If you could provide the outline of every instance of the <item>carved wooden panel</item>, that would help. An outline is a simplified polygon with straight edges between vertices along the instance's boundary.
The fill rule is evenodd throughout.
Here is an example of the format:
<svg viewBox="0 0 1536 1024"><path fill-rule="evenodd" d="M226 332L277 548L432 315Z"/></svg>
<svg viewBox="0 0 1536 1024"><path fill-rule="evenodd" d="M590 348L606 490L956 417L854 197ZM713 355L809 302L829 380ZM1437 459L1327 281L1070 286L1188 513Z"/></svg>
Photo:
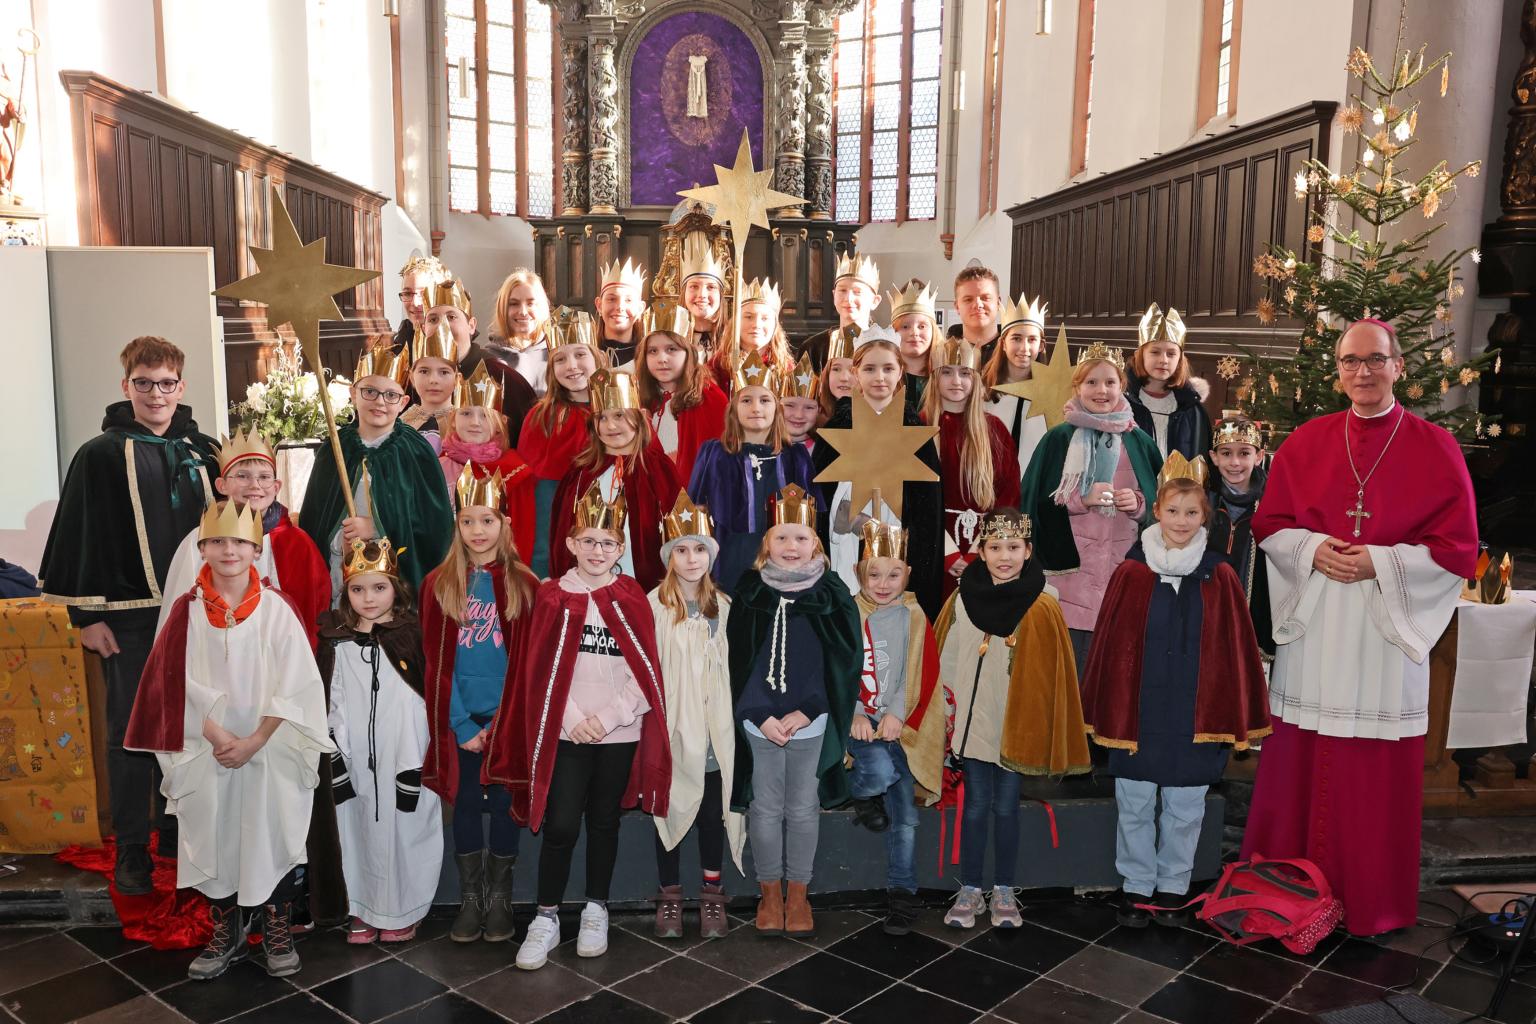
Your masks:
<svg viewBox="0 0 1536 1024"><path fill-rule="evenodd" d="M382 208L387 198L303 161L211 123L150 94L139 92L92 73L65 71L60 77L70 92L75 126L77 199L81 245L206 246L213 249L216 281L220 286L254 271L247 247L270 245L270 185L278 184L300 237L307 243L324 236L329 263L379 270L382 257ZM335 297L345 320L321 322L321 356L327 366L347 376L366 340L391 330L383 315L384 281L378 279ZM227 377L231 401L242 398L248 383L264 376L269 343L278 337L265 322L265 308L219 298L216 309L224 319Z"/></svg>

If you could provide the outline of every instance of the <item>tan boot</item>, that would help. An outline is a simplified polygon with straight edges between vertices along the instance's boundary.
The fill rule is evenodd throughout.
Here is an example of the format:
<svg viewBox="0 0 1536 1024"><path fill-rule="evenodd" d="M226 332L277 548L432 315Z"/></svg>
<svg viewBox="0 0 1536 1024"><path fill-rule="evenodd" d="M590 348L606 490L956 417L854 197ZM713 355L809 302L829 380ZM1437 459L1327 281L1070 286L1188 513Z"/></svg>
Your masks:
<svg viewBox="0 0 1536 1024"><path fill-rule="evenodd" d="M808 883L790 881L788 887L785 908L785 920L784 931L787 936L797 937L813 935L815 930L812 909L808 901Z"/></svg>
<svg viewBox="0 0 1536 1024"><path fill-rule="evenodd" d="M756 917L755 925L760 934L769 935L778 935L784 933L785 923L785 910L782 891L782 883L778 881L760 883L761 898Z"/></svg>

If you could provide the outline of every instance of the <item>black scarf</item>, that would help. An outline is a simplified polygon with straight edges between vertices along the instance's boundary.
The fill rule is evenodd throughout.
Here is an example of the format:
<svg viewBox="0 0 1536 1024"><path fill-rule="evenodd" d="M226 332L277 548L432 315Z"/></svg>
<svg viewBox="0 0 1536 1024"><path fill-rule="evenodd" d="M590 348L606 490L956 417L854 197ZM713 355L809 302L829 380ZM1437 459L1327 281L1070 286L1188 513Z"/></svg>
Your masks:
<svg viewBox="0 0 1536 1024"><path fill-rule="evenodd" d="M1218 477L1217 492L1216 496L1221 504L1238 511L1238 515L1232 518L1239 518L1249 513L1261 497L1265 488L1266 477L1262 467L1256 467L1250 477L1248 490L1240 493L1233 490L1225 480Z"/></svg>
<svg viewBox="0 0 1536 1024"><path fill-rule="evenodd" d="M1045 577L1039 563L1032 558L1026 562L1019 576L1013 580L1000 584L994 583L984 562L978 557L967 566L958 581L958 589L968 617L981 631L994 636L1010 637L1044 589Z"/></svg>

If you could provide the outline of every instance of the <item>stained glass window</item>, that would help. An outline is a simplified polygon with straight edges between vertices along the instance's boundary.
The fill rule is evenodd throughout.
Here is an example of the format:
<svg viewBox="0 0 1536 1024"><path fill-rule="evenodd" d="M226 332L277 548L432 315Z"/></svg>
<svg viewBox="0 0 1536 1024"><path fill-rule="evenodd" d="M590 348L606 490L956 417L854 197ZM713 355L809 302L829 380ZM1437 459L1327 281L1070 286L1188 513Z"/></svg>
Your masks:
<svg viewBox="0 0 1536 1024"><path fill-rule="evenodd" d="M445 48L449 105L448 143L450 208L456 211L540 217L552 215L554 198L554 54L557 43L551 8L540 0L484 0L482 18L477 21L474 0L450 0L446 3ZM484 54L482 68L476 51Z"/></svg>
<svg viewBox="0 0 1536 1024"><path fill-rule="evenodd" d="M845 222L898 221L934 218L936 209L939 111L942 73L942 0L861 0L837 20L834 65L835 106L834 217Z"/></svg>

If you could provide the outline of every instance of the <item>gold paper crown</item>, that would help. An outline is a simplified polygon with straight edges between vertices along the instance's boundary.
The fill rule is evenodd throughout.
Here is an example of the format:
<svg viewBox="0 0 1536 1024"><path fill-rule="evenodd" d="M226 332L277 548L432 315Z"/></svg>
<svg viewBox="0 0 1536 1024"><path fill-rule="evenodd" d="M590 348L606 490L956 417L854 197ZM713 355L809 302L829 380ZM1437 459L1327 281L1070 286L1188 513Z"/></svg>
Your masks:
<svg viewBox="0 0 1536 1024"><path fill-rule="evenodd" d="M233 464L242 460L252 458L261 458L275 467L275 457L271 448L259 432L253 429L246 434L237 429L234 435L223 439L219 453L219 464L220 474L224 475Z"/></svg>
<svg viewBox="0 0 1536 1024"><path fill-rule="evenodd" d="M1099 360L1107 361L1123 372L1125 368L1125 359L1123 354L1119 349L1110 347L1101 342L1095 341L1084 348L1080 354L1076 365L1081 366L1089 362Z"/></svg>
<svg viewBox="0 0 1536 1024"><path fill-rule="evenodd" d="M552 352L556 349L565 345L580 344L586 345L596 351L596 329L591 315L584 311L575 310L561 305L554 312L547 326L546 335L548 349Z"/></svg>
<svg viewBox="0 0 1536 1024"><path fill-rule="evenodd" d="M477 366L473 374L466 380L461 380L456 389L454 400L454 405L459 408L478 407L497 412L501 412L502 389L501 384L489 374L483 359Z"/></svg>
<svg viewBox="0 0 1536 1024"><path fill-rule="evenodd" d="M1017 540L1030 541L1032 534L1032 521L1028 515L1012 511L1005 512L997 511L984 516L977 542L978 547L988 540Z"/></svg>
<svg viewBox="0 0 1536 1024"><path fill-rule="evenodd" d="M808 353L803 353L792 372L779 378L778 395L781 400L792 397L815 400L819 396L820 380L813 367Z"/></svg>
<svg viewBox="0 0 1536 1024"><path fill-rule="evenodd" d="M263 546L264 538L261 519L248 505L232 500L222 500L209 505L201 518L199 532L199 542L219 538L232 538L251 542L259 548Z"/></svg>
<svg viewBox="0 0 1536 1024"><path fill-rule="evenodd" d="M398 384L403 385L408 377L411 356L408 346L404 346L396 353L387 342L383 342L364 352L356 365L352 381L357 382L368 376L381 376L392 380Z"/></svg>
<svg viewBox="0 0 1536 1024"><path fill-rule="evenodd" d="M599 295L612 286L633 287L638 295L643 295L644 287L644 268L633 263L632 259L626 258L621 265L617 260L601 269Z"/></svg>
<svg viewBox="0 0 1536 1024"><path fill-rule="evenodd" d="M430 285L424 292L424 310L444 306L451 306L460 310L467 318L473 316L470 295L461 282L450 275Z"/></svg>
<svg viewBox="0 0 1536 1024"><path fill-rule="evenodd" d="M834 329L829 336L826 358L827 362L837 359L853 359L856 347L855 343L860 331L856 324L850 324L846 326Z"/></svg>
<svg viewBox="0 0 1536 1024"><path fill-rule="evenodd" d="M860 560L865 561L875 558L889 557L906 562L908 541L908 532L901 527L872 519L866 521L861 531L862 539Z"/></svg>
<svg viewBox="0 0 1536 1024"><path fill-rule="evenodd" d="M1025 323L1032 323L1038 326L1044 333L1048 304L1042 301L1043 296L1030 300L1025 295L1021 295L1016 303L1005 298L998 319L1000 335L1016 324Z"/></svg>
<svg viewBox="0 0 1536 1024"><path fill-rule="evenodd" d="M662 516L661 522L663 543L667 543L683 537L714 537L713 523L706 506L694 504L685 491L680 489L671 511Z"/></svg>
<svg viewBox="0 0 1536 1024"><path fill-rule="evenodd" d="M1185 338L1186 328L1178 311L1171 307L1164 313L1157 304L1153 303L1148 308L1138 324L1138 346L1156 342L1169 342L1182 347Z"/></svg>
<svg viewBox="0 0 1536 1024"><path fill-rule="evenodd" d="M1203 487L1206 483L1208 475L1208 468L1204 458L1198 457L1192 461L1185 458L1183 454L1175 450L1169 454L1158 475L1157 483L1159 491L1170 480L1185 478L1193 480Z"/></svg>
<svg viewBox="0 0 1536 1024"><path fill-rule="evenodd" d="M924 284L920 290L916 283L912 283L902 290L890 292L888 296L891 306L890 318L893 326L900 317L910 313L918 313L926 317L936 325L936 294L930 286Z"/></svg>
<svg viewBox="0 0 1536 1024"><path fill-rule="evenodd" d="M669 300L653 303L641 317L641 338L647 337L656 332L669 332L685 340L693 335L693 316L686 308Z"/></svg>
<svg viewBox="0 0 1536 1024"><path fill-rule="evenodd" d="M771 280L754 278L750 283L744 286L740 303L744 305L750 302L759 302L771 305L776 312L782 308L782 298L780 290Z"/></svg>
<svg viewBox="0 0 1536 1024"><path fill-rule="evenodd" d="M577 501L574 510L575 515L574 522L578 529L594 528L614 533L622 537L626 510L622 491L616 494L612 502L606 502L603 498L601 484L596 480Z"/></svg>
<svg viewBox="0 0 1536 1024"><path fill-rule="evenodd" d="M685 282L690 278L696 276L707 276L715 278L724 288L728 274L723 264L715 256L711 245L686 245L681 270L680 282Z"/></svg>
<svg viewBox="0 0 1536 1024"><path fill-rule="evenodd" d="M630 373L610 370L598 370L591 377L589 387L590 412L595 416L605 411L616 410L641 409L642 405L634 378Z"/></svg>
<svg viewBox="0 0 1536 1024"><path fill-rule="evenodd" d="M456 368L458 364L455 342L450 332L444 328L435 329L430 335L420 328L416 328L410 348L410 357L413 368L423 358L435 358L445 361Z"/></svg>
<svg viewBox="0 0 1536 1024"><path fill-rule="evenodd" d="M1221 419L1215 427L1210 447L1212 451L1223 444L1248 444L1259 450L1263 450L1264 444L1261 427L1258 423L1245 418Z"/></svg>
<svg viewBox="0 0 1536 1024"><path fill-rule="evenodd" d="M935 344L933 351L934 355L933 364L934 368L949 366L965 367L975 371L980 371L981 353L980 347L971 344L959 338L946 338Z"/></svg>
<svg viewBox="0 0 1536 1024"><path fill-rule="evenodd" d="M504 508L505 484L499 470L482 477L477 477L471 464L466 463L456 482L455 488L459 509L474 507L485 507L500 511Z"/></svg>
<svg viewBox="0 0 1536 1024"><path fill-rule="evenodd" d="M861 254L851 257L845 253L840 256L836 267L834 283L845 278L853 278L867 285L877 297L880 293L880 280L878 268L873 259Z"/></svg>
<svg viewBox="0 0 1536 1024"><path fill-rule="evenodd" d="M1512 557L1507 552L1495 567L1490 553L1485 549L1479 552L1474 578L1464 581L1460 599L1483 604L1506 604L1511 598L1510 583L1512 572Z"/></svg>
<svg viewBox="0 0 1536 1024"><path fill-rule="evenodd" d="M398 580L398 553L386 537L381 537L367 541L359 539L352 542L350 551L342 564L343 583L355 576L371 573L377 573Z"/></svg>
<svg viewBox="0 0 1536 1024"><path fill-rule="evenodd" d="M733 391L752 386L763 387L776 394L781 386L779 374L775 366L764 363L760 350L754 348L743 358L737 359L733 374Z"/></svg>
<svg viewBox="0 0 1536 1024"><path fill-rule="evenodd" d="M798 524L813 530L816 528L817 515L815 503L798 484L787 484L773 499L772 517L774 525Z"/></svg>

